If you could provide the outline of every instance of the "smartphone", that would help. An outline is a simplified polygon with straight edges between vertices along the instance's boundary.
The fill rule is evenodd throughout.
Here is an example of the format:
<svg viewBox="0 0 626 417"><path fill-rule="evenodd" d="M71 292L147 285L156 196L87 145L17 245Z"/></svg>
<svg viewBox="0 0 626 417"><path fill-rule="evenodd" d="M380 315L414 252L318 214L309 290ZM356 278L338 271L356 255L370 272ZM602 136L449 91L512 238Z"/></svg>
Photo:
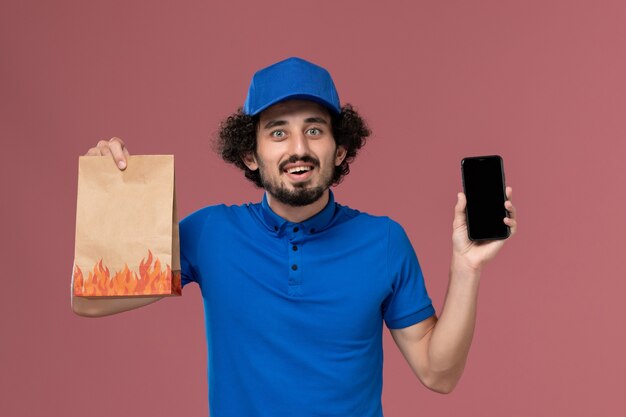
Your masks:
<svg viewBox="0 0 626 417"><path fill-rule="evenodd" d="M472 241L483 241L507 239L510 235L510 228L502 220L509 215L504 206L506 200L504 171L502 158L498 155L463 157L461 164L463 187L467 202L466 211L468 238Z"/></svg>

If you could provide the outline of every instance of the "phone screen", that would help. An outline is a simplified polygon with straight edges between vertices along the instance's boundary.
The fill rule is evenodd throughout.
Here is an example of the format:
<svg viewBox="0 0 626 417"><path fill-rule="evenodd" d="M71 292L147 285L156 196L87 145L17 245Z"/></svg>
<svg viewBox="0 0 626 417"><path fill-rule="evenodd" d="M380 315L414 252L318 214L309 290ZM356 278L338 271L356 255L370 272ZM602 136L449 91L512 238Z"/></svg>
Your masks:
<svg viewBox="0 0 626 417"><path fill-rule="evenodd" d="M489 240L506 239L510 234L510 229L502 220L508 215L503 203L506 201L504 172L502 159L499 155L485 156L464 158L461 163L463 184L467 202L466 211L469 240Z"/></svg>

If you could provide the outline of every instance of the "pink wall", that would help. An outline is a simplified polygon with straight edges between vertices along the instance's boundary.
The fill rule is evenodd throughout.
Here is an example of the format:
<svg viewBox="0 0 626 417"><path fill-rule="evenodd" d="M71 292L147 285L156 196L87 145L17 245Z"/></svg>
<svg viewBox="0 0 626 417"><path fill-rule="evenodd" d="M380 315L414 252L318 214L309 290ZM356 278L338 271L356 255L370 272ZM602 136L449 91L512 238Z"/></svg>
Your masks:
<svg viewBox="0 0 626 417"><path fill-rule="evenodd" d="M208 141L220 120L242 104L253 70L294 54L326 66L334 76L343 101L353 103L369 120L375 134L336 193L339 202L375 214L388 214L406 227L419 257L438 312L443 304L451 251L451 225L456 193L461 190L460 161L463 156L499 153L504 158L507 177L519 215L519 232L483 271L476 333L465 375L453 393L445 397L420 386L385 329L384 407L386 416L617 416L626 408L622 388L626 368L624 218L625 198L622 163L626 150L626 3L622 1L385 1L373 6L361 1L270 1L258 2L138 2L3 1L0 7L0 132L2 136L2 192L4 295L0 304L0 416L78 415L103 416L205 416L207 412L206 353L200 293L191 285L183 296L114 317L92 320L76 317L69 308L69 291L74 241L78 158L101 139L122 136L133 154L175 154L180 216L208 204L258 201L262 194L210 152Z"/></svg>

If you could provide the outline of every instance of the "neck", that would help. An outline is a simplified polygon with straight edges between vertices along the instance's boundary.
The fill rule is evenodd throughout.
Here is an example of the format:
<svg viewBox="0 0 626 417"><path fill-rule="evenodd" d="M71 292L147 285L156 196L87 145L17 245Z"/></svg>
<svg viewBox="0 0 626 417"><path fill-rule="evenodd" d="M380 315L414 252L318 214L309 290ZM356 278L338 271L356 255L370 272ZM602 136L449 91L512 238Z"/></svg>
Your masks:
<svg viewBox="0 0 626 417"><path fill-rule="evenodd" d="M322 196L314 202L305 206L293 206L287 205L275 199L268 193L266 192L268 204L274 213L287 220L294 223L299 223L313 216L323 210L329 200L329 191L327 188Z"/></svg>

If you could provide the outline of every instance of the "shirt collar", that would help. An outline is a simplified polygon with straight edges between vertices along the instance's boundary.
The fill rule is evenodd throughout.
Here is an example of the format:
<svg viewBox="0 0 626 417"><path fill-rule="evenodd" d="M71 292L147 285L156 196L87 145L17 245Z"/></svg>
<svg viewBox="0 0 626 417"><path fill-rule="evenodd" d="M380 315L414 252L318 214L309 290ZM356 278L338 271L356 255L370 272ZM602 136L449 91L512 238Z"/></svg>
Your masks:
<svg viewBox="0 0 626 417"><path fill-rule="evenodd" d="M333 193L329 188L329 198L325 207L319 212L313 216L299 223L293 223L281 217L274 212L269 205L267 198L267 191L263 196L259 211L264 222L269 229L277 233L282 232L288 226L298 225L303 228L306 234L313 234L323 230L330 225L332 219L335 213L336 206Z"/></svg>

